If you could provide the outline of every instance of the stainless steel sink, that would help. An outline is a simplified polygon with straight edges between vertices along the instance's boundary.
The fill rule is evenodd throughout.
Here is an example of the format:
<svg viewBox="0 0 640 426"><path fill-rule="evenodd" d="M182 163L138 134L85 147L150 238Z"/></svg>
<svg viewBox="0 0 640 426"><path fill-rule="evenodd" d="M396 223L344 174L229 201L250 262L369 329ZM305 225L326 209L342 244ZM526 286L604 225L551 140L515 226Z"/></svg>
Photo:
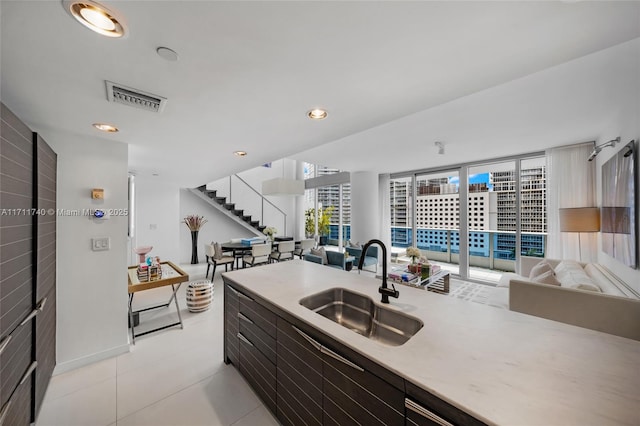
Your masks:
<svg viewBox="0 0 640 426"><path fill-rule="evenodd" d="M371 298L343 288L333 288L301 299L299 303L303 306L355 332L373 340L392 346L398 346L403 344L419 331L424 325L422 321L418 319L375 303Z"/></svg>

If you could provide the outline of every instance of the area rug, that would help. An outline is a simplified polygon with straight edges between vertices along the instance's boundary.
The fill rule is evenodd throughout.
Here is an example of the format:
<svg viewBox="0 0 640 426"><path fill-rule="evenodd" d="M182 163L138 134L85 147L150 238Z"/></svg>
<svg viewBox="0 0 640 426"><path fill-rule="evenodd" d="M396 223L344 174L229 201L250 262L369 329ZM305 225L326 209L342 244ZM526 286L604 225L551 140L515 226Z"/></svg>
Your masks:
<svg viewBox="0 0 640 426"><path fill-rule="evenodd" d="M451 279L450 284L450 291L449 296L463 300L470 301L482 304L486 304L490 293L493 287L488 285Z"/></svg>

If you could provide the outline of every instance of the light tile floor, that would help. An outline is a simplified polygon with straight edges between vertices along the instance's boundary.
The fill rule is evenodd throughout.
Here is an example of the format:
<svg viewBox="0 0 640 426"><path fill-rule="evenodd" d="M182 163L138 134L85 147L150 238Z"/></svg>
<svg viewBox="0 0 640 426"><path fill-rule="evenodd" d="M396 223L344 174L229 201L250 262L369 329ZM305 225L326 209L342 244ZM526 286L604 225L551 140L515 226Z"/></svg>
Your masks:
<svg viewBox="0 0 640 426"><path fill-rule="evenodd" d="M138 338L128 353L55 376L51 379L36 426L196 426L204 425L267 426L278 423L233 366L223 364L223 314L222 281L220 267L214 281L214 300L210 310L200 313L189 313L186 307L186 282L182 285L178 294L185 329L175 327ZM174 304L171 308L142 313L140 326L136 328L137 332L177 320ZM138 293L134 300L136 309L169 300L170 289L162 288ZM194 265L181 265L194 281L204 278L206 264ZM374 272L362 271L363 274L374 276Z"/></svg>
<svg viewBox="0 0 640 426"><path fill-rule="evenodd" d="M215 278L214 302L210 310L200 313L189 313L186 307L186 283L182 285L178 294L185 329L172 328L137 338L129 353L55 376L51 379L36 426L195 426L204 425L265 426L278 424L234 367L223 364L223 327L222 281L219 270ZM177 319L174 305L169 309L163 309L143 314L139 331L157 324ZM171 291L165 288L141 292L133 299L137 306L147 306L168 300ZM181 265L189 273L192 280L204 279L206 264L194 265Z"/></svg>

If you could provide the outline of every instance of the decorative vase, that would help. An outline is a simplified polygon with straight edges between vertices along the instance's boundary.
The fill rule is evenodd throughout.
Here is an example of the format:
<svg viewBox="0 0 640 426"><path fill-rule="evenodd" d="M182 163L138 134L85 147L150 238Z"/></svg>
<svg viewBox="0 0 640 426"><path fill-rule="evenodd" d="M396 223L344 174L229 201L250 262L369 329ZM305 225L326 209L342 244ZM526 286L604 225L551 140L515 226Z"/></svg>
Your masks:
<svg viewBox="0 0 640 426"><path fill-rule="evenodd" d="M192 264L197 264L199 263L198 259L197 246L198 235L198 231L191 231L192 245L191 265Z"/></svg>
<svg viewBox="0 0 640 426"><path fill-rule="evenodd" d="M426 279L430 277L431 270L431 266L430 263L425 263L421 265L421 278L422 280Z"/></svg>

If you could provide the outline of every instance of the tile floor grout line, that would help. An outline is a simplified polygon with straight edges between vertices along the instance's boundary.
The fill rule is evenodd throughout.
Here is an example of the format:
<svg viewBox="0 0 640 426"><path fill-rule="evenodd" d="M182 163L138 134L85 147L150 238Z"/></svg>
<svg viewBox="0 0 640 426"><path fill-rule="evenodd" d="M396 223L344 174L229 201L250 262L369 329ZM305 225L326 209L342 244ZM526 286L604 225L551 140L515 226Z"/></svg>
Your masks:
<svg viewBox="0 0 640 426"><path fill-rule="evenodd" d="M139 412L140 411L150 407L175 395L201 382L211 378L224 371L224 369L220 369L215 373L205 377L184 387L179 389L172 393L154 401L149 404L138 409L118 419L117 411L116 414L116 426L119 420L123 420L130 416ZM117 388L116 393L117 395ZM117 399L116 404L117 406Z"/></svg>

